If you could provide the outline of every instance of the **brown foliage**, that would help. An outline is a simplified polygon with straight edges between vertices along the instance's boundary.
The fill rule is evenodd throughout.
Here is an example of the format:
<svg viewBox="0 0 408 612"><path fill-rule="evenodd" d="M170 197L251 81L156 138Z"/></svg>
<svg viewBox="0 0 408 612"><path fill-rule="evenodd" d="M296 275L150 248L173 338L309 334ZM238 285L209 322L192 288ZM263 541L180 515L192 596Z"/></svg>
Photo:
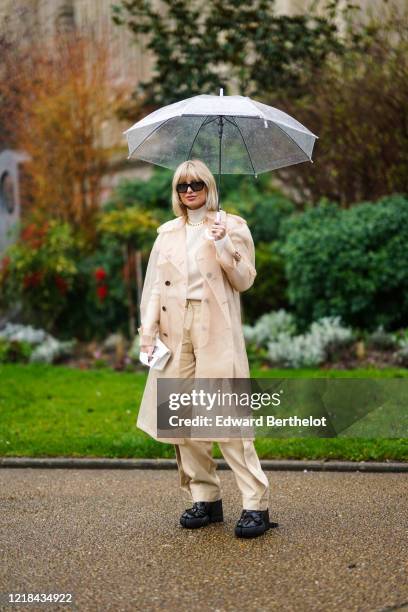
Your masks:
<svg viewBox="0 0 408 612"><path fill-rule="evenodd" d="M301 194L301 200L309 199L313 202L324 196L347 207L354 203L366 200L375 201L388 193L408 193L408 8L398 12L394 5L372 17L369 32L360 50L351 49L342 57L334 58L324 66L315 68L309 78L310 95L298 100L282 100L282 107L318 135L313 156L314 165L302 164L280 171L280 176Z"/></svg>
<svg viewBox="0 0 408 612"><path fill-rule="evenodd" d="M101 180L107 169L109 152L103 140L103 129L106 121L112 118L124 92L111 85L110 67L108 48L103 38L96 40L83 32L68 32L59 34L47 40L33 41L20 45L15 41L7 51L0 82L0 99L5 102L1 115L0 123L8 126L9 137L7 143L28 153L31 159L25 166L25 172L29 175L30 195L29 199L32 216L39 220L51 217L70 222L78 228L82 227L90 239L94 236L95 215L99 207Z"/></svg>

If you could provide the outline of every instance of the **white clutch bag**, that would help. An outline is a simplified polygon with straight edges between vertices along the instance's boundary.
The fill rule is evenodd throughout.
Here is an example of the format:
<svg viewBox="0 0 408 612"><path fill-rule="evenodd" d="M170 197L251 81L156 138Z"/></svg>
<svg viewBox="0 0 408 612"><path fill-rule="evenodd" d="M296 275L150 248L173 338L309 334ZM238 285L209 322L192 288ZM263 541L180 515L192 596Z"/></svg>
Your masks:
<svg viewBox="0 0 408 612"><path fill-rule="evenodd" d="M140 355L139 357L141 362L151 368L159 370L163 370L163 369L167 362L170 357L171 353L170 349L162 342L158 336L157 336L155 340L155 344L152 357L150 361L148 361L148 353L140 351Z"/></svg>

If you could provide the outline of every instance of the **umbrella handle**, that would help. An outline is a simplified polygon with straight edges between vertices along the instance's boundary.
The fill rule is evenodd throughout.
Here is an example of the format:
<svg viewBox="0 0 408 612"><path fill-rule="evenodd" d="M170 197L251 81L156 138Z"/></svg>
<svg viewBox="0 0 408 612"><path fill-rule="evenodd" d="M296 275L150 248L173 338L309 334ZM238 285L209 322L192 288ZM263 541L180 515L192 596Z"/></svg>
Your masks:
<svg viewBox="0 0 408 612"><path fill-rule="evenodd" d="M206 229L205 234L206 238L209 240L213 241L215 240L214 236L211 235L208 229ZM221 214L220 211L217 211L216 216L216 221L219 222L221 218Z"/></svg>

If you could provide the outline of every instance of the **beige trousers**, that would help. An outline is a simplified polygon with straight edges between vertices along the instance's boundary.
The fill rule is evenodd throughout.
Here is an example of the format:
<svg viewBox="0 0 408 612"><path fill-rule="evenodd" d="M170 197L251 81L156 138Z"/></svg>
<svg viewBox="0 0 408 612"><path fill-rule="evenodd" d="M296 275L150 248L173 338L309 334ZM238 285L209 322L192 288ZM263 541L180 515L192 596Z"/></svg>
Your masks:
<svg viewBox="0 0 408 612"><path fill-rule="evenodd" d="M216 471L217 465L212 456L213 443L209 441L199 441L186 438L184 444L176 444L175 448L180 480L181 489L186 492L190 501L215 501L221 498L220 480ZM242 505L244 509L253 510L264 510L268 508L269 492L269 485L267 477L263 471L255 449L253 441L236 438L226 442L218 442L222 454L234 474L237 484L242 496ZM180 378L187 378L194 377L195 367L195 356L199 333L199 325L201 300L187 300L185 312L184 331L180 364Z"/></svg>

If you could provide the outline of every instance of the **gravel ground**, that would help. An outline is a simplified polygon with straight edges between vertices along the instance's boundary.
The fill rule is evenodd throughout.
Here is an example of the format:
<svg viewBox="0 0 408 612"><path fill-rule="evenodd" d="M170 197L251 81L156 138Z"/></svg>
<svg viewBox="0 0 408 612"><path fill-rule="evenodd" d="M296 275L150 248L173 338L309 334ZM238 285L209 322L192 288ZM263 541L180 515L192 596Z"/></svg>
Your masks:
<svg viewBox="0 0 408 612"><path fill-rule="evenodd" d="M15 606L20 610L138 611L173 610L190 611L261 611L366 612L408 609L408 480L406 474L295 472L267 472L271 487L270 518L279 522L281 526L254 540L242 540L234 538L233 529L241 510L239 494L231 471L221 471L225 522L194 531L184 530L178 523L179 515L188 504L179 490L177 472L166 470L122 470L3 468L0 472L0 592L73 593L74 605ZM0 610L14 609L2 604Z"/></svg>

